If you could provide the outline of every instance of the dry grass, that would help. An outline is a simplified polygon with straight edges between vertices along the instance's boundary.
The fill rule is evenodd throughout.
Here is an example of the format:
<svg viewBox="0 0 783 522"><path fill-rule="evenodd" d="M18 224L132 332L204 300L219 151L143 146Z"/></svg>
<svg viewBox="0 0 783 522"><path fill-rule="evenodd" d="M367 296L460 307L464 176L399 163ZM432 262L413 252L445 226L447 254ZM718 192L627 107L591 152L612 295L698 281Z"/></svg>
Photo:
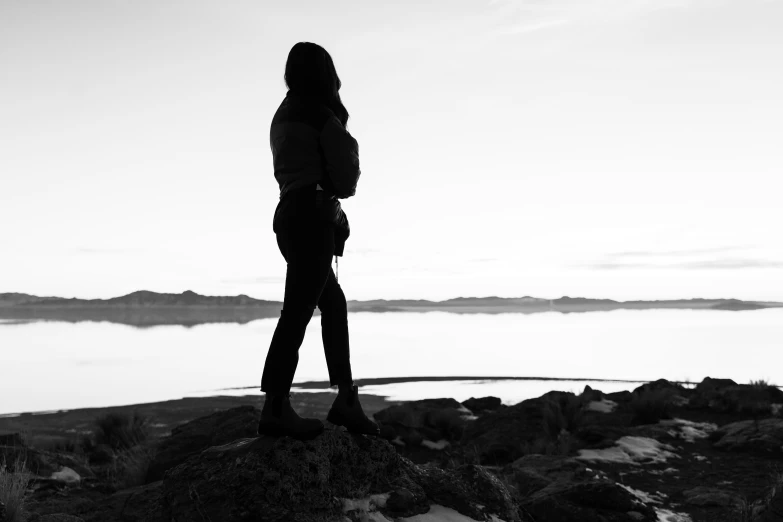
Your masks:
<svg viewBox="0 0 783 522"><path fill-rule="evenodd" d="M734 512L737 522L754 522L761 520L761 516L776 495L783 494L783 472L777 470L770 473L770 482L764 496L754 502L749 502L746 497L741 500L739 505L734 507Z"/></svg>
<svg viewBox="0 0 783 522"><path fill-rule="evenodd" d="M127 450L145 442L149 437L150 433L149 426L149 419L141 415L134 411L132 415L120 412L109 412L95 419L96 430L95 435L96 442L99 444L106 444L116 451L120 451Z"/></svg>
<svg viewBox="0 0 783 522"><path fill-rule="evenodd" d="M6 518L4 522L22 522L25 520L24 501L25 493L31 474L26 468L26 462L19 457L13 465L13 471L9 471L5 460L0 467L0 499L5 504L6 510Z"/></svg>
<svg viewBox="0 0 783 522"><path fill-rule="evenodd" d="M151 462L154 457L154 449L146 444L140 444L127 449L117 452L113 461L107 470L107 480L111 486L118 490L143 485Z"/></svg>

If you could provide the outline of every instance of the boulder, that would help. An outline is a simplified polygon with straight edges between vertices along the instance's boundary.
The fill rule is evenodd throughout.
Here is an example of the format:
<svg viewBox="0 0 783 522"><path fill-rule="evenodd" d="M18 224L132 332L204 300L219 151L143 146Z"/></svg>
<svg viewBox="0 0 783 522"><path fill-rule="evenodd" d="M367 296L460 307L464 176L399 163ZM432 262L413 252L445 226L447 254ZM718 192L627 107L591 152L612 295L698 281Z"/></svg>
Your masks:
<svg viewBox="0 0 783 522"><path fill-rule="evenodd" d="M575 482L565 482L557 481L525 498L521 504L521 508L538 520L550 522L621 522L642 521L657 522L659 519L654 509L639 500L631 493L611 480L600 479L591 481Z"/></svg>
<svg viewBox="0 0 783 522"><path fill-rule="evenodd" d="M570 482L576 479L578 480L589 476L585 465L570 457L554 455L528 454L503 467L503 474L508 477L510 482L520 497L524 498L548 486L554 482Z"/></svg>
<svg viewBox="0 0 783 522"><path fill-rule="evenodd" d="M665 379L658 379L658 380L646 383L638 387L631 392L635 397L646 393L664 390L683 396L691 391L681 385L676 383L673 383Z"/></svg>
<svg viewBox="0 0 783 522"><path fill-rule="evenodd" d="M377 412L373 416L381 428L381 435L388 440L392 440L398 437L408 446L420 446L424 441L437 442L443 440L450 442L458 441L462 435L465 427L473 413L453 398L439 398L405 402L403 404L391 406Z"/></svg>
<svg viewBox="0 0 783 522"><path fill-rule="evenodd" d="M53 472L50 478L57 481L69 486L77 486L81 483L81 478L79 474L71 468L67 467L62 467L62 469L56 472Z"/></svg>
<svg viewBox="0 0 783 522"><path fill-rule="evenodd" d="M723 450L735 452L746 451L767 454L783 455L783 419L777 418L769 418L757 421L748 420L731 423L723 426L712 432L709 437L714 447Z"/></svg>
<svg viewBox="0 0 783 522"><path fill-rule="evenodd" d="M604 395L604 397L615 402L622 403L628 402L633 399L633 395L631 391L625 390L609 393Z"/></svg>
<svg viewBox="0 0 783 522"><path fill-rule="evenodd" d="M783 391L774 386L762 387L750 385L727 385L719 387L707 388L696 391L690 402L691 407L706 407L719 412L742 413L761 416L773 414L773 404L783 403Z"/></svg>
<svg viewBox="0 0 783 522"><path fill-rule="evenodd" d="M381 520L371 513L375 511L391 519L429 512L434 502L477 520L490 520L493 515L507 522L525 522L530 519L520 517L513 497L500 481L480 466L464 465L452 470L443 470L434 466L419 466L400 456L392 445L384 439L353 434L327 425L323 433L311 441L299 441L289 437L268 437L244 438L194 454L184 462L168 471L162 482L158 511L167 520L219 520L223 522L254 520L297 522L332 522L352 511L355 518Z"/></svg>
<svg viewBox="0 0 783 522"><path fill-rule="evenodd" d="M604 394L599 390L592 389L589 385L586 385L581 395L583 397L589 401L600 401L604 398Z"/></svg>
<svg viewBox="0 0 783 522"><path fill-rule="evenodd" d="M542 438L545 432L545 410L550 407L550 401L539 398L533 398L508 407L478 418L466 426L461 442L462 447L474 448L481 463L497 465L502 465L510 463L524 455L523 444L533 442Z"/></svg>
<svg viewBox="0 0 783 522"><path fill-rule="evenodd" d="M703 486L699 486L694 488L683 491L684 499L684 503L692 505L706 507L717 507L732 508L741 506L743 500L738 494L725 490L717 488Z"/></svg>
<svg viewBox="0 0 783 522"><path fill-rule="evenodd" d="M702 382L695 387L694 391L698 393L705 393L718 390L730 386L737 386L737 384L734 380L730 379L724 379L720 378L714 379L710 377L705 377Z"/></svg>
<svg viewBox="0 0 783 522"><path fill-rule="evenodd" d="M261 416L261 411L256 407L248 405L220 411L204 417L199 418L174 428L170 436L164 438L158 443L154 457L149 467L145 482L150 483L161 479L166 471L184 461L190 456L209 447L224 444L242 437L257 436L258 422Z"/></svg>
<svg viewBox="0 0 783 522"><path fill-rule="evenodd" d="M492 396L486 396L488 397L474 398L472 397L462 402L461 404L476 414L485 411L495 411L499 409L503 406L500 398Z"/></svg>
<svg viewBox="0 0 783 522"><path fill-rule="evenodd" d="M617 426L589 424L580 427L575 430L574 435L581 441L580 448L595 449L600 449L613 446L616 440L628 434L630 430L627 428Z"/></svg>

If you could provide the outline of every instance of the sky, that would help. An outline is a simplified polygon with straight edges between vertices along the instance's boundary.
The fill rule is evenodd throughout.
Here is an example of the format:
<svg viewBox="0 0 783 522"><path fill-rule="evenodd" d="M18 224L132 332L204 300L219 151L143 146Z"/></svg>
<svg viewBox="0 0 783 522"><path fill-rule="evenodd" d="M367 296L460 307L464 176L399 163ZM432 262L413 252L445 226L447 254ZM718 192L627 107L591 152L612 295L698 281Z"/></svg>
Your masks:
<svg viewBox="0 0 783 522"><path fill-rule="evenodd" d="M319 43L331 54L342 82L341 96L351 115L347 128L359 143L361 173L355 196L341 201L352 228L337 272L347 299L445 299L462 296L545 297L576 296L619 299L733 298L783 301L783 66L783 0L456 0L375 2L363 0L316 1L162 0L0 0L0 291L103 299L139 290L249 296L282 301L286 268L271 227L279 195L269 144L269 124L287 89L282 78L288 52L299 40Z"/></svg>

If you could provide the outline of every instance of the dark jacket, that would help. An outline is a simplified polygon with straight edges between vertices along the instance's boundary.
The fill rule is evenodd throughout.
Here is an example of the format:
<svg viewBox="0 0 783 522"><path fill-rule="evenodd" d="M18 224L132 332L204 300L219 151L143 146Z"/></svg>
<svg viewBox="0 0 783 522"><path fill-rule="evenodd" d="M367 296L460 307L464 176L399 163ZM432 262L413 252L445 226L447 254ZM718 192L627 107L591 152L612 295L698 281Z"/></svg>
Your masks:
<svg viewBox="0 0 783 522"><path fill-rule="evenodd" d="M350 234L350 226L338 200L354 196L360 174L358 144L328 107L312 99L289 91L273 117L270 131L270 144L273 156L274 174L280 188L280 198L273 221L273 229L276 233L289 224L299 224L314 220L328 221L335 226L335 255L342 256L345 242Z"/></svg>

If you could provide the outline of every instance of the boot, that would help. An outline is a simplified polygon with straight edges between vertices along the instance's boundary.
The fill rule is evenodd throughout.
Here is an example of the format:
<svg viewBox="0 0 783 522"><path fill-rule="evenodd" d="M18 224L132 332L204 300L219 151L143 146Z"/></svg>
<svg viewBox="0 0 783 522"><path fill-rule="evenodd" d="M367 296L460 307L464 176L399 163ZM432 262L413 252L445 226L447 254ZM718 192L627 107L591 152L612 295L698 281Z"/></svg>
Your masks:
<svg viewBox="0 0 783 522"><path fill-rule="evenodd" d="M358 394L358 386L353 384L349 387L341 387L335 400L327 416L327 421L337 425L346 427L349 432L371 435L380 435L380 430L379 426L365 415L359 401Z"/></svg>
<svg viewBox="0 0 783 522"><path fill-rule="evenodd" d="M290 393L282 394L267 394L258 427L258 435L287 436L301 440L311 440L323 432L324 426L321 420L313 418L301 418L293 409L290 403Z"/></svg>

